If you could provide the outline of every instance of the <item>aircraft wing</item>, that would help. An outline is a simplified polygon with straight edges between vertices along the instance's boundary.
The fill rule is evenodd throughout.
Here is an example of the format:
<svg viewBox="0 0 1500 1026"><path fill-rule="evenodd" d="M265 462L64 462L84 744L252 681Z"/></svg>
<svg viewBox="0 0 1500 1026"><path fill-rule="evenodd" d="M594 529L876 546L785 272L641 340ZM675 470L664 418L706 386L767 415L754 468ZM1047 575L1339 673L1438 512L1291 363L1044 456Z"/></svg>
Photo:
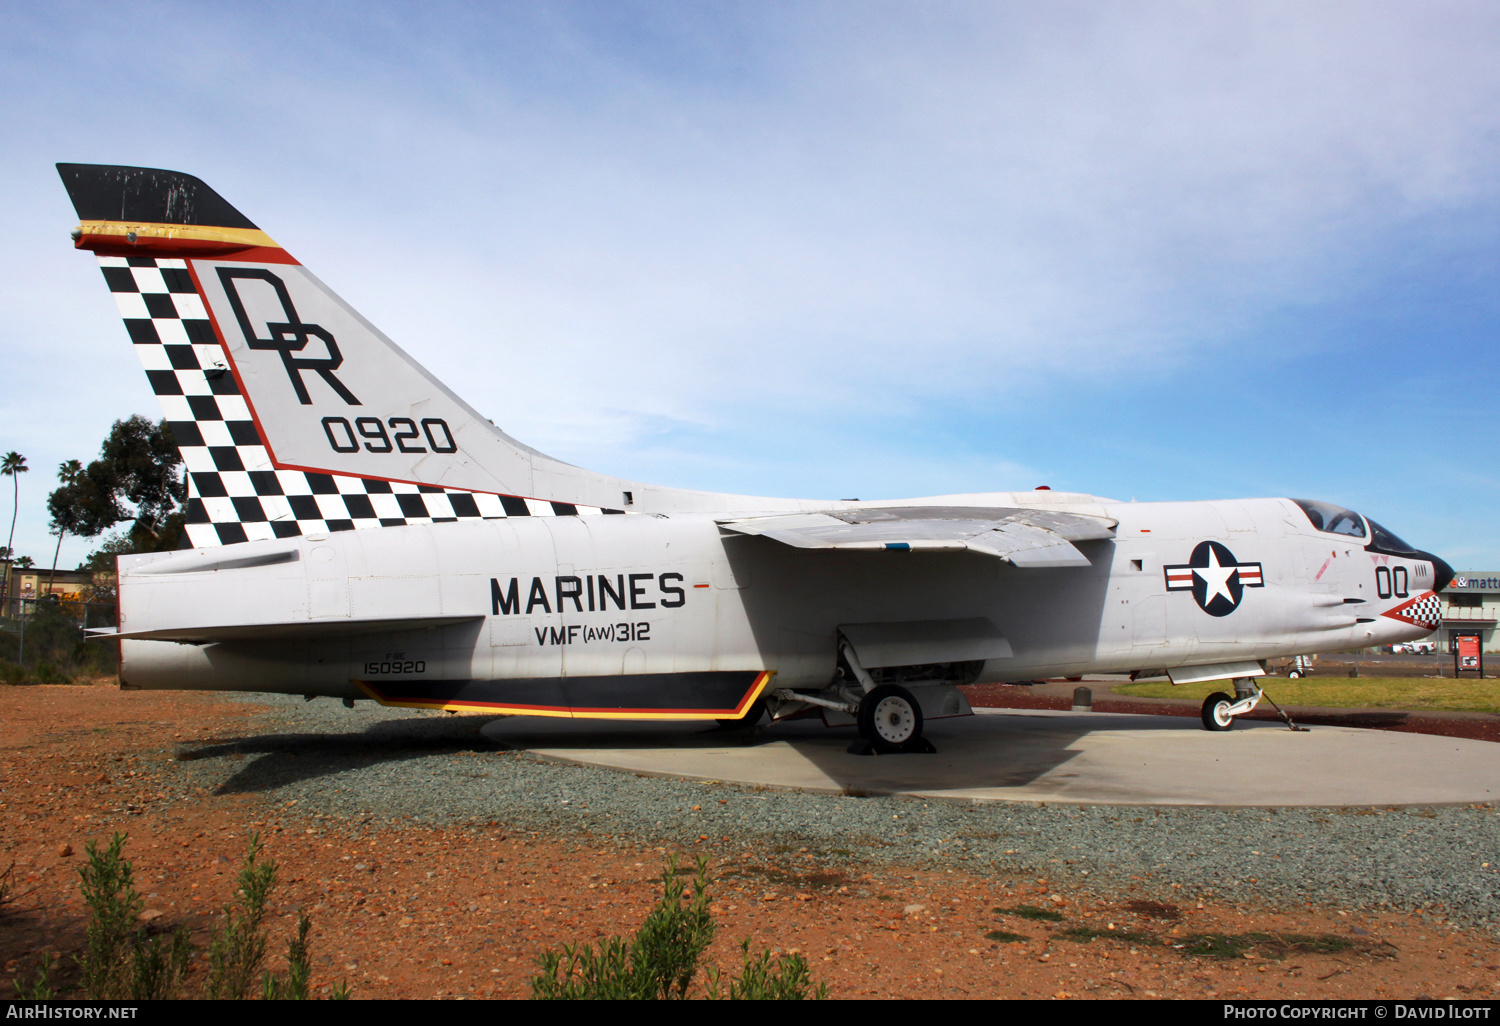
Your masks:
<svg viewBox="0 0 1500 1026"><path fill-rule="evenodd" d="M296 621L280 623L239 624L151 629L139 631L118 631L114 628L89 629L88 637L121 640L155 640L194 644L255 640L318 640L326 637L392 633L441 627L483 620L479 615L356 619L344 618Z"/></svg>
<svg viewBox="0 0 1500 1026"><path fill-rule="evenodd" d="M724 530L749 535L759 535L796 548L905 551L969 550L993 556L1025 568L1086 567L1091 562L1072 542L1111 539L1118 521L1107 518L1055 511L1015 508L913 506L840 510L815 513L779 515L717 521Z"/></svg>

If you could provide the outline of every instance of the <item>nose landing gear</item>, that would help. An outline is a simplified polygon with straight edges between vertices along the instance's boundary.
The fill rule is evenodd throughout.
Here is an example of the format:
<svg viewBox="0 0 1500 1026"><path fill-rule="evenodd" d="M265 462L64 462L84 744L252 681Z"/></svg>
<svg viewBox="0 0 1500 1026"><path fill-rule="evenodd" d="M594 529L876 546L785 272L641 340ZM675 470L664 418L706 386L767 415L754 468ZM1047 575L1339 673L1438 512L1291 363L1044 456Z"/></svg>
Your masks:
<svg viewBox="0 0 1500 1026"><path fill-rule="evenodd" d="M1233 728L1235 717L1249 712L1254 709L1262 698L1268 700L1291 731L1306 732L1308 728L1297 725L1283 709L1249 678L1235 678L1233 682L1235 687L1235 695L1233 699L1225 693L1215 692L1205 699L1200 712L1201 720L1205 729L1211 731L1226 731Z"/></svg>

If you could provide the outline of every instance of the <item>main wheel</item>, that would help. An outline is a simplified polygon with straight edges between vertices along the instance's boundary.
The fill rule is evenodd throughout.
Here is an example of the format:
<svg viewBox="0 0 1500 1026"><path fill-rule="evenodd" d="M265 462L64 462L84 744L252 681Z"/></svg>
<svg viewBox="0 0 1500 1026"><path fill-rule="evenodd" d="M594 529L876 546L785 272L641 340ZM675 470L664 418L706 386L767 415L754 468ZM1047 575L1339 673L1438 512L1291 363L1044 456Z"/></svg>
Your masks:
<svg viewBox="0 0 1500 1026"><path fill-rule="evenodd" d="M898 685L881 685L870 692L861 700L858 716L859 733L879 751L895 751L922 735L923 717L919 704L911 693Z"/></svg>
<svg viewBox="0 0 1500 1026"><path fill-rule="evenodd" d="M1228 710L1233 703L1233 699L1229 695L1222 693L1213 693L1206 698L1201 708L1201 717L1204 728L1211 731L1227 731L1234 727L1234 717L1228 714Z"/></svg>
<svg viewBox="0 0 1500 1026"><path fill-rule="evenodd" d="M1303 671L1297 669L1288 670L1287 677L1290 679L1300 679L1303 675Z"/></svg>

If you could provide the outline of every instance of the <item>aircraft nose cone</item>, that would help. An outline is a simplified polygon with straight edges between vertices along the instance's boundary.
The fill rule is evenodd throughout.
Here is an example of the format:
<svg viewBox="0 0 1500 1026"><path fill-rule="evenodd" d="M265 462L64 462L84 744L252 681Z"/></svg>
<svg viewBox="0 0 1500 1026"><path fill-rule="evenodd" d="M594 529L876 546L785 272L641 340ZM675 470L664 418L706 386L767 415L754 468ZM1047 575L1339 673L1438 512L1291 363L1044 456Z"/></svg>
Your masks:
<svg viewBox="0 0 1500 1026"><path fill-rule="evenodd" d="M1435 576L1432 591L1440 591L1450 583L1456 574L1450 565L1440 558L1422 551L1419 556L1433 564Z"/></svg>

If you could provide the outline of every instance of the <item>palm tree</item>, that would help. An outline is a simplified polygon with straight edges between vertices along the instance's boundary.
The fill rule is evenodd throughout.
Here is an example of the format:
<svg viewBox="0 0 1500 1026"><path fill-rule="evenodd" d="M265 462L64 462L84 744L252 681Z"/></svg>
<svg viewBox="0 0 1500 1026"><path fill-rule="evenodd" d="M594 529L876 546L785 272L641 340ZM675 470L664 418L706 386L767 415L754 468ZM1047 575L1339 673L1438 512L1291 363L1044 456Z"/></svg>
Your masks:
<svg viewBox="0 0 1500 1026"><path fill-rule="evenodd" d="M79 460L72 459L59 464L57 476L62 485L66 487L75 484L82 475L83 467ZM49 577L47 591L49 595L53 594L53 587L61 542L66 531L66 524L56 521L55 525L58 535L58 541L54 555L54 560Z"/></svg>
<svg viewBox="0 0 1500 1026"><path fill-rule="evenodd" d="M14 531L18 512L18 475L28 471L25 457L12 450L0 460L0 475L12 476L14 493L13 502L13 517L7 547L6 568L3 583L0 583L0 611L4 610L9 597L8 590L10 581L11 561L10 551L13 546Z"/></svg>

